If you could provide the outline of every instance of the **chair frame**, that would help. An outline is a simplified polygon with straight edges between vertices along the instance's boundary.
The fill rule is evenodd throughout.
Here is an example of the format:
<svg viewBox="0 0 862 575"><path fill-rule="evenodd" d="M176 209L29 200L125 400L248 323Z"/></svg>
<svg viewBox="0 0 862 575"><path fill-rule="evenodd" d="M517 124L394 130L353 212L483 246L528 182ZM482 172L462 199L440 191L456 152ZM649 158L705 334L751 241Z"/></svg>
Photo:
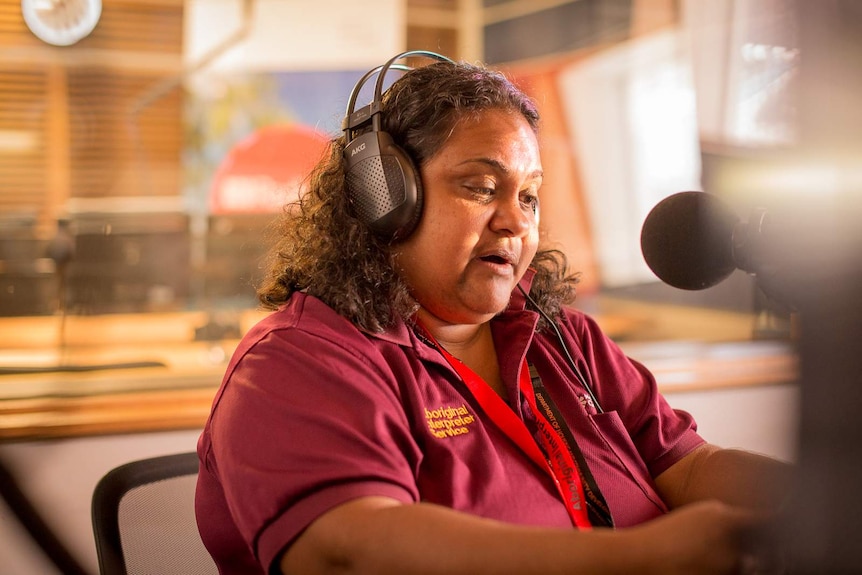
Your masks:
<svg viewBox="0 0 862 575"><path fill-rule="evenodd" d="M114 468L101 478L94 490L91 513L100 572L104 574L127 575L127 568L122 547L119 519L119 509L122 498L129 491L137 487L158 481L186 475L197 474L199 469L199 460L196 452L185 452L133 461Z"/></svg>

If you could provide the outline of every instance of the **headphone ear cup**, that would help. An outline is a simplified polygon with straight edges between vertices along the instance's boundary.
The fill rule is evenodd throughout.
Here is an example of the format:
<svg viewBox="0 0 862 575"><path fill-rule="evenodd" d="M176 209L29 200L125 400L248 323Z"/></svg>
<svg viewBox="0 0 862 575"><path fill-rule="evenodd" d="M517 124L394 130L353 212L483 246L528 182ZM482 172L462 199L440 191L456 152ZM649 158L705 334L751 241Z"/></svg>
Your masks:
<svg viewBox="0 0 862 575"><path fill-rule="evenodd" d="M422 209L422 189L417 170L408 154L394 142L387 132L372 131L363 134L352 140L344 150L346 188L348 200L354 215L382 239L389 241L405 239L414 230L420 218Z"/></svg>

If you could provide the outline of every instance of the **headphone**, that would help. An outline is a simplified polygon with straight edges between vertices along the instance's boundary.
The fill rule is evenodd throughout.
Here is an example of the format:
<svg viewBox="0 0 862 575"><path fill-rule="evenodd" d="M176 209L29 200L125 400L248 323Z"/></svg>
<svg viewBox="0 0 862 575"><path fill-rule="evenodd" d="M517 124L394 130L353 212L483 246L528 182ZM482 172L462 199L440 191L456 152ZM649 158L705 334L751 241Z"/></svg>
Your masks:
<svg viewBox="0 0 862 575"><path fill-rule="evenodd" d="M381 129L381 120L383 85L385 76L390 69L408 71L414 69L395 62L409 56L422 56L439 61L454 62L449 58L430 51L414 50L398 54L385 63L370 70L358 81L351 92L345 117L342 123L346 143L343 154L344 160L346 193L349 204L354 216L382 240L389 242L406 238L415 228L420 218L423 200L421 181L414 163L405 150L394 143L391 135ZM370 104L354 111L357 98L362 87L375 73L377 77L373 100Z"/></svg>

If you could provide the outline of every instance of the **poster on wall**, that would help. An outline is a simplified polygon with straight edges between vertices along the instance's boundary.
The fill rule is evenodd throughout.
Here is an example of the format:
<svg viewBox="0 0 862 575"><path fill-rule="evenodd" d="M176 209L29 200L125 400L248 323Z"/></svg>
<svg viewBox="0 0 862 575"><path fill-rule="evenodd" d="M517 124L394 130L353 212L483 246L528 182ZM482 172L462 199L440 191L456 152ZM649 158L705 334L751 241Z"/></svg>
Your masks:
<svg viewBox="0 0 862 575"><path fill-rule="evenodd" d="M364 71L345 71L273 72L210 75L205 81L198 81L187 99L185 167L187 200L200 211L213 214L277 212L286 203L296 199L310 170L324 154L328 141L340 134L340 125L350 91Z"/></svg>
<svg viewBox="0 0 862 575"><path fill-rule="evenodd" d="M295 198L300 182L320 156L326 141L338 134L349 94L362 73L403 50L407 5L401 0L370 0L350 4L336 0L190 0L185 3L184 57L186 69L196 71L185 78L186 100L184 165L186 202L194 214L268 212Z"/></svg>

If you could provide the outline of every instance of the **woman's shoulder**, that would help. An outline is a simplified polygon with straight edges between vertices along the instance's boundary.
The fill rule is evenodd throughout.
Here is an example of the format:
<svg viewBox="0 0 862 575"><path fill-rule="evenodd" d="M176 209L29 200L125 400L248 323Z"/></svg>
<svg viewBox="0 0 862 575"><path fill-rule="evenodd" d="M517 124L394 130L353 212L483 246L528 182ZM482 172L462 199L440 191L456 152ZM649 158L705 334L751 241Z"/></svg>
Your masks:
<svg viewBox="0 0 862 575"><path fill-rule="evenodd" d="M561 318L578 332L591 331L598 328L598 324L594 318L588 313L582 310L572 306L563 306L560 311Z"/></svg>
<svg viewBox="0 0 862 575"><path fill-rule="evenodd" d="M259 342L275 334L290 337L322 338L332 340L354 340L361 341L364 337L358 328L319 299L302 292L294 292L286 302L257 322L245 335L244 342Z"/></svg>
<svg viewBox="0 0 862 575"><path fill-rule="evenodd" d="M574 307L564 306L561 310L561 324L583 343L590 342L600 343L604 345L611 341L598 318L591 313Z"/></svg>
<svg viewBox="0 0 862 575"><path fill-rule="evenodd" d="M409 347L413 345L409 329L403 321L399 321L384 332L372 333L360 328L318 298L301 292L295 292L284 304L255 324L246 334L241 343L241 347L249 347L288 340L300 346L340 347L353 352L366 355L372 353L372 348L379 348L393 345L397 347Z"/></svg>

